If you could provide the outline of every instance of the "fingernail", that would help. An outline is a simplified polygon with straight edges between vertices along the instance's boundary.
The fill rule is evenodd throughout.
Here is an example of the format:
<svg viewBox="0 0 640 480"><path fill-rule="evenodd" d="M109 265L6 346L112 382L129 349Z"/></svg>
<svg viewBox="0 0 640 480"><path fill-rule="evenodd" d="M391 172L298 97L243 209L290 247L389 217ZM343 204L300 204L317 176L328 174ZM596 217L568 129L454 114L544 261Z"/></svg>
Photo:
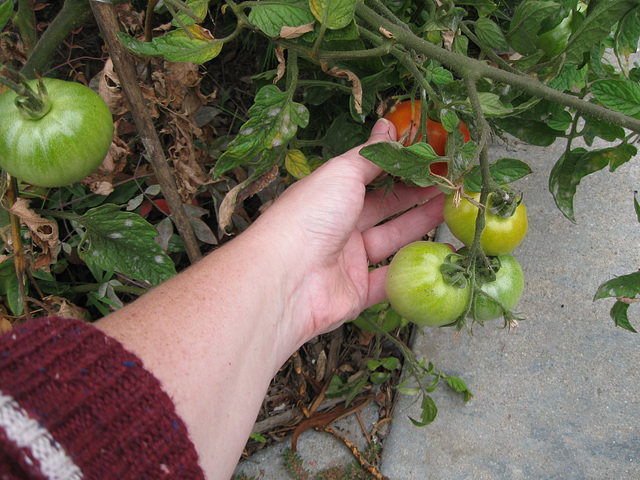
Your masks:
<svg viewBox="0 0 640 480"><path fill-rule="evenodd" d="M374 125L371 132L372 135L379 134L384 134L388 133L390 124L389 120L382 118L381 117Z"/></svg>
<svg viewBox="0 0 640 480"><path fill-rule="evenodd" d="M397 133L393 123L388 120L384 118L380 118L374 125L371 132L371 136L376 135L384 135L388 138L386 139L394 141L397 139Z"/></svg>

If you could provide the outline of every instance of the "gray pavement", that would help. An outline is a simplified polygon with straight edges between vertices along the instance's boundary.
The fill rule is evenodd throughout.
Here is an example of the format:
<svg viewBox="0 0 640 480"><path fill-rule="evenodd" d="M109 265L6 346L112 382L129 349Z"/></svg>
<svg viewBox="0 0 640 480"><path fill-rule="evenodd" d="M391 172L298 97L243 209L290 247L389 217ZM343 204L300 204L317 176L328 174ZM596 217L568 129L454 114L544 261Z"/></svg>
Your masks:
<svg viewBox="0 0 640 480"><path fill-rule="evenodd" d="M640 189L640 158L636 158L612 174L605 170L583 179L575 199L577 225L565 219L555 205L547 187L548 174L564 148L564 141L547 148L519 144L491 147L491 158L516 157L529 163L535 172L514 185L525 194L529 217L529 232L523 244L513 252L524 270L526 285L518 309L528 316L515 331L507 332L490 323L475 328L473 337L461 334L454 342L452 329L427 329L417 335L413 348L418 358L428 357L442 371L462 377L475 396L467 404L444 388L432 394L439 409L438 418L428 427L417 428L407 418L419 418L420 406L416 397L400 396L394 411L390 434L384 442L380 471L392 480L485 479L640 480L640 336L614 326L608 312L614 300L591 301L599 284L615 276L633 272L640 266L640 229L633 207L633 192ZM307 462L315 462L318 469L351 461L349 450L329 435L310 431L300 437L299 452ZM279 453L291 442L287 441L242 463L238 470L262 479L287 479ZM347 418L339 428L346 428L361 445L360 426ZM630 307L630 321L640 329L640 304ZM456 242L444 227L440 229L438 240ZM366 412L366 425L375 423L375 411Z"/></svg>

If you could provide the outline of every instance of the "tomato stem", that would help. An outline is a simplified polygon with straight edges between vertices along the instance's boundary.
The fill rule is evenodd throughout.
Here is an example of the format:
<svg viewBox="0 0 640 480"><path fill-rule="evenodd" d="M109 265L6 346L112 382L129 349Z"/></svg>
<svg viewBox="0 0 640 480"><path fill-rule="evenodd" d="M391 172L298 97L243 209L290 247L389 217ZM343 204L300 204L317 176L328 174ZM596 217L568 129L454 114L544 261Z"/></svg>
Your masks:
<svg viewBox="0 0 640 480"><path fill-rule="evenodd" d="M20 224L20 220L17 215L10 211L10 217L11 233L13 245L14 263L15 270L18 281L19 291L23 300L24 308L24 314L27 321L31 319L28 302L27 303L24 279L24 274L27 269L28 264L23 249ZM16 203L18 196L19 189L17 179L12 176L7 174L9 181L9 185L7 191L7 198L10 209Z"/></svg>
<svg viewBox="0 0 640 480"><path fill-rule="evenodd" d="M46 88L40 78L37 92L25 81L18 83L0 75L0 83L15 91L17 95L15 102L20 114L27 119L36 120L47 114L51 107Z"/></svg>
<svg viewBox="0 0 640 480"><path fill-rule="evenodd" d="M24 88L24 92L17 97L15 101L21 115L26 118L32 120L37 120L45 116L49 111L51 106L44 83L39 78L39 82L37 92L34 92L32 88L26 83L23 83Z"/></svg>

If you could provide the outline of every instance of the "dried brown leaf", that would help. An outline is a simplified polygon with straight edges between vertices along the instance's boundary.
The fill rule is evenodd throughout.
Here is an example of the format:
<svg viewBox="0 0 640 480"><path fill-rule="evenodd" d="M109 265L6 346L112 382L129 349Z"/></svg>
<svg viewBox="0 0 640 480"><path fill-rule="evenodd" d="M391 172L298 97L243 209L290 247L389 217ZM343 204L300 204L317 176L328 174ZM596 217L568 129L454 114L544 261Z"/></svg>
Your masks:
<svg viewBox="0 0 640 480"><path fill-rule="evenodd" d="M387 30L382 27L380 27L379 30L386 38L395 38L393 34Z"/></svg>
<svg viewBox="0 0 640 480"><path fill-rule="evenodd" d="M12 323L6 318L2 317L1 319L0 317L0 334L10 331L13 327Z"/></svg>
<svg viewBox="0 0 640 480"><path fill-rule="evenodd" d="M286 61L284 55L284 50L281 46L275 50L276 58L278 63L277 70L277 74L273 81L275 85L279 80L283 78L285 73L286 67Z"/></svg>
<svg viewBox="0 0 640 480"><path fill-rule="evenodd" d="M348 79L351 83L351 90L354 97L355 107L357 113L362 113L362 103L363 93L362 84L358 76L354 73L349 70L336 67L326 70L326 66L327 65L323 64L323 69L327 73L335 77L344 78Z"/></svg>
<svg viewBox="0 0 640 480"><path fill-rule="evenodd" d="M127 164L127 159L131 152L127 144L115 134L111 145L106 157L96 171L87 177L84 181L89 184L91 191L100 195L109 195L113 190L113 181L116 175L124 170Z"/></svg>
<svg viewBox="0 0 640 480"><path fill-rule="evenodd" d="M305 34L313 31L315 27L315 22L310 23L302 25L295 27L285 26L281 27L279 38L290 39L297 38Z"/></svg>
<svg viewBox="0 0 640 480"><path fill-rule="evenodd" d="M58 226L55 221L46 219L37 214L31 209L29 200L22 198L18 198L14 204L9 210L12 214L16 215L27 228L34 243L40 246L42 252L38 257L36 264L36 268L44 268L54 261L58 251L59 239Z"/></svg>
<svg viewBox="0 0 640 480"><path fill-rule="evenodd" d="M84 319L86 315L86 310L69 302L66 298L51 295L44 298L44 301L51 305L56 312L56 316L71 319Z"/></svg>
<svg viewBox="0 0 640 480"><path fill-rule="evenodd" d="M278 166L275 164L271 170L254 181L248 184L244 182L237 185L228 192L222 202L219 209L218 218L219 227L226 232L231 223L231 219L237 205L245 199L261 191L274 181L278 176Z"/></svg>
<svg viewBox="0 0 640 480"><path fill-rule="evenodd" d="M124 94L122 90L120 81L114 69L111 58L108 58L98 79L98 92L108 106L113 115L119 116L125 114L129 109Z"/></svg>

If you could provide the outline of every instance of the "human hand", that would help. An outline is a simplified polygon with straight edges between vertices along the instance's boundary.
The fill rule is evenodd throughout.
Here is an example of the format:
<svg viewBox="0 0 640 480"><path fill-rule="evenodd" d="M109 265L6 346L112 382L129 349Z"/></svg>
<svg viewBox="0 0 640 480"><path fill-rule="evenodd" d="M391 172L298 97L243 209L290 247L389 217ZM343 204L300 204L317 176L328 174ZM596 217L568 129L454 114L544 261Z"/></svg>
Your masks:
<svg viewBox="0 0 640 480"><path fill-rule="evenodd" d="M403 246L422 237L443 221L442 210L444 197L436 187L419 188L397 183L393 192L373 191L367 192L366 187L382 170L359 154L359 146L329 161L312 173L289 188L257 221L287 239L275 240L281 245L280 254L285 271L288 288L287 301L294 302L290 310L291 320L302 330L299 334L303 341L335 328L343 321L354 318L365 308L385 300L384 282L387 266L369 271L369 265L376 264L394 253ZM396 136L395 127L384 119L376 123L366 144L394 140ZM380 222L401 213L385 223Z"/></svg>
<svg viewBox="0 0 640 480"><path fill-rule="evenodd" d="M442 222L443 197L436 187L420 188L398 184L393 192L366 191L366 187L382 170L359 155L358 147L331 160L289 188L245 232L168 281L95 324L142 359L146 368L156 376L175 403L177 411L186 424L208 478L217 479L229 478L248 436L271 379L293 352L312 337L336 327L346 319L355 318L361 310L384 299L385 266L369 271L369 264L380 262L406 244L418 239ZM387 121L380 120L374 127L368 143L393 140L397 133Z"/></svg>

